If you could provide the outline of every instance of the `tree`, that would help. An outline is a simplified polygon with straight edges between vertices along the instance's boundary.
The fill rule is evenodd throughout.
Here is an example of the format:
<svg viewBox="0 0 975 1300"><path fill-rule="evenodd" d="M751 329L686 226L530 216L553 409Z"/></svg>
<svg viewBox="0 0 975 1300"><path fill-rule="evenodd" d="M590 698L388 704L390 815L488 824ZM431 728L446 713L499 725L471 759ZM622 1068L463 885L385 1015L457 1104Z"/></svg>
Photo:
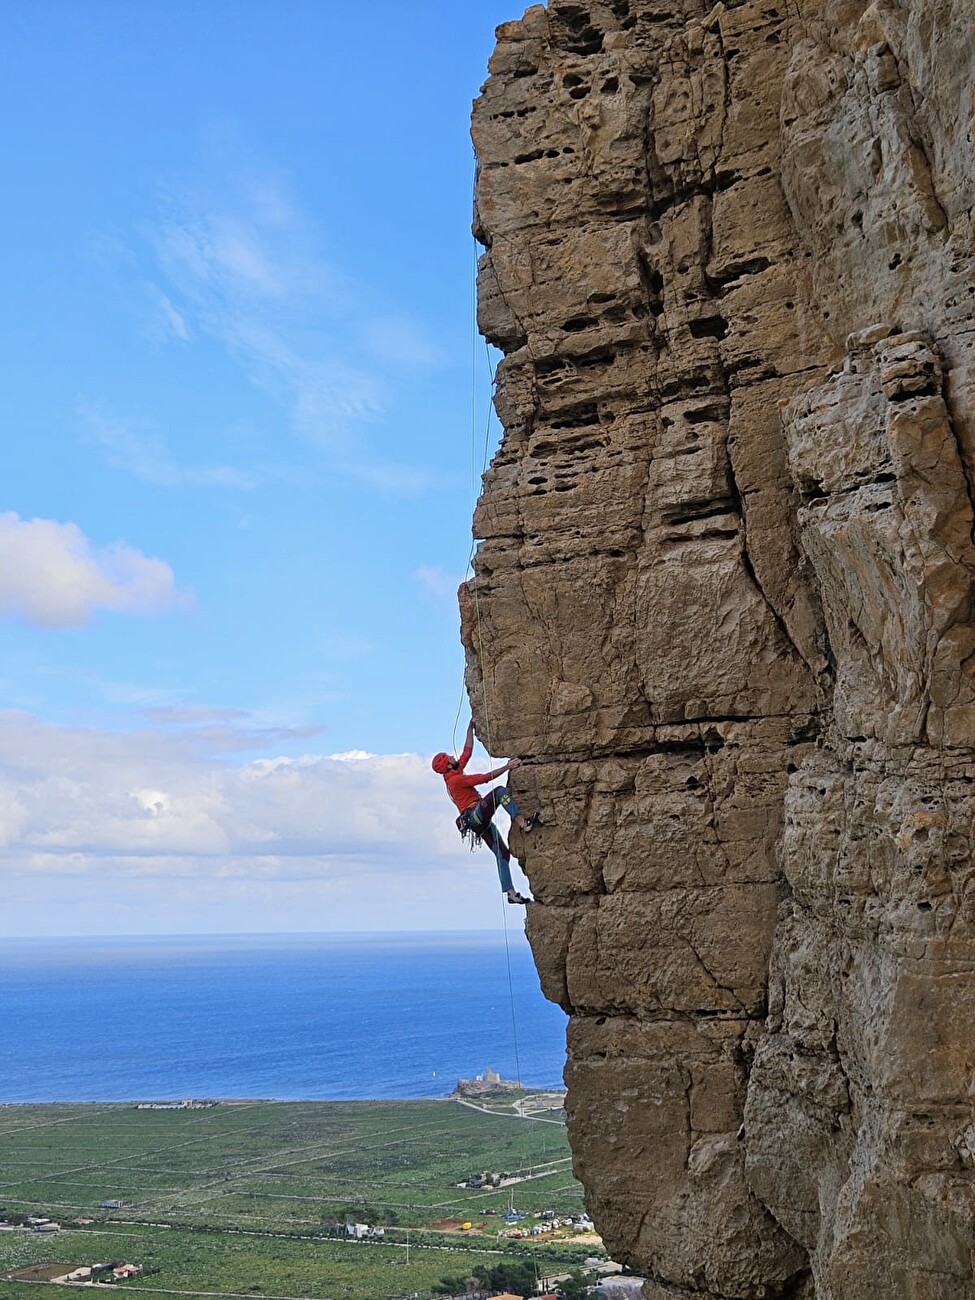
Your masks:
<svg viewBox="0 0 975 1300"><path fill-rule="evenodd" d="M577 1267L571 1270L568 1277L560 1282L556 1283L556 1293L561 1300L585 1300L591 1281L591 1276Z"/></svg>
<svg viewBox="0 0 975 1300"><path fill-rule="evenodd" d="M433 1293L437 1295L463 1295L467 1290L467 1279L463 1277L457 1277L445 1276L437 1283L432 1288Z"/></svg>
<svg viewBox="0 0 975 1300"><path fill-rule="evenodd" d="M513 1260L500 1263L489 1270L489 1285L493 1291L513 1293L525 1297L534 1296L537 1290L537 1273L532 1263L525 1260Z"/></svg>
<svg viewBox="0 0 975 1300"><path fill-rule="evenodd" d="M470 1278L445 1277L431 1289L437 1295L462 1295L470 1290L469 1281L477 1282L486 1290L496 1292L506 1292L526 1297L534 1296L537 1290L537 1275L533 1264L524 1260L512 1260L489 1268L482 1264L475 1265Z"/></svg>

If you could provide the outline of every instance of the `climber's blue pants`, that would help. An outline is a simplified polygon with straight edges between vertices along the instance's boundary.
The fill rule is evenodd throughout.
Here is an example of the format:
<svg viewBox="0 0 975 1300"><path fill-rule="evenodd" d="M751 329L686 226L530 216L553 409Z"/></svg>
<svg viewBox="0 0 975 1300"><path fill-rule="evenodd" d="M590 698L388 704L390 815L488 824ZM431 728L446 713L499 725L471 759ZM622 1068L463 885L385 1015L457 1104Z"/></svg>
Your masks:
<svg viewBox="0 0 975 1300"><path fill-rule="evenodd" d="M504 807L512 820L520 815L520 811L513 797L504 785L491 791L465 814L466 820L477 837L491 849L495 856L502 890L507 892L513 889L510 867L510 851L503 837L491 821L499 806Z"/></svg>

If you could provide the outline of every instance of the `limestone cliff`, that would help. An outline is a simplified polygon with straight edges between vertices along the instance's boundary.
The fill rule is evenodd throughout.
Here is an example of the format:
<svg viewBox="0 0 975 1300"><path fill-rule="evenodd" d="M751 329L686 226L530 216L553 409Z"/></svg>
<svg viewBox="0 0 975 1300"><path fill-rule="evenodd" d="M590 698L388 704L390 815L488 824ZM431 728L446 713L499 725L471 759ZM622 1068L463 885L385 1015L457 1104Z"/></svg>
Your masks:
<svg viewBox="0 0 975 1300"><path fill-rule="evenodd" d="M476 512L476 580L461 591L469 688L482 738L527 760L516 784L548 820L519 850L538 899L527 925L545 991L569 1012L568 1105L575 1162L598 1226L615 1256L648 1273L649 1299L815 1297L819 1300L972 1300L975 1203L975 636L972 483L975 478L975 289L972 214L975 185L975 24L970 0L555 0L500 28L490 77L475 107L480 328L503 351L496 404L506 432Z"/></svg>

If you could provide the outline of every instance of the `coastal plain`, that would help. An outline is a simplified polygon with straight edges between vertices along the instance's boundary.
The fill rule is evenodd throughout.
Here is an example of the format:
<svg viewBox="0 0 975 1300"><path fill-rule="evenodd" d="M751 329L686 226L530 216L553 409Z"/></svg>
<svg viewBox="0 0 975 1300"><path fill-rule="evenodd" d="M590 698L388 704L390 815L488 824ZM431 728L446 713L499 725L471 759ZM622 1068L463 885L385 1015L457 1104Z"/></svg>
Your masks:
<svg viewBox="0 0 975 1300"><path fill-rule="evenodd" d="M426 1296L442 1277L467 1277L476 1266L523 1258L534 1262L540 1277L566 1272L594 1252L599 1240L566 1231L514 1238L511 1233L583 1213L582 1189L573 1177L559 1095L516 1100L295 1103L245 1101L158 1109L125 1105L17 1105L0 1107L0 1220L16 1225L35 1215L58 1222L60 1232L33 1232L17 1226L0 1230L0 1298L25 1297L38 1282L12 1277L34 1266L64 1264L66 1270L109 1262L140 1264L141 1274L116 1285L146 1293L352 1300ZM503 1176L502 1186L466 1187L487 1172ZM503 1217L513 1207L526 1216L513 1224ZM360 1238L348 1235L357 1223L367 1230Z"/></svg>

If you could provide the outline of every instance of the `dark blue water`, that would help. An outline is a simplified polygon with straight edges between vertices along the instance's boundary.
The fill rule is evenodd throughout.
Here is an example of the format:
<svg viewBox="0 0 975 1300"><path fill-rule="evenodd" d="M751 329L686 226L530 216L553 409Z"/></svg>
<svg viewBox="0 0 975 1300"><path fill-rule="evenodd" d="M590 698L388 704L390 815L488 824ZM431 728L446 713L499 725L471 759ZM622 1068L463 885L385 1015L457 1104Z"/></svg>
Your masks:
<svg viewBox="0 0 975 1300"><path fill-rule="evenodd" d="M242 936L105 939L4 940L0 946L0 1102L105 1101L188 1098L346 1099L432 1097L448 1094L458 1077L470 1077L488 1066L533 1087L561 1087L565 1016L542 998L529 949L520 934L509 942L515 1009L515 1033L503 938L489 933L441 935L307 936Z"/></svg>

